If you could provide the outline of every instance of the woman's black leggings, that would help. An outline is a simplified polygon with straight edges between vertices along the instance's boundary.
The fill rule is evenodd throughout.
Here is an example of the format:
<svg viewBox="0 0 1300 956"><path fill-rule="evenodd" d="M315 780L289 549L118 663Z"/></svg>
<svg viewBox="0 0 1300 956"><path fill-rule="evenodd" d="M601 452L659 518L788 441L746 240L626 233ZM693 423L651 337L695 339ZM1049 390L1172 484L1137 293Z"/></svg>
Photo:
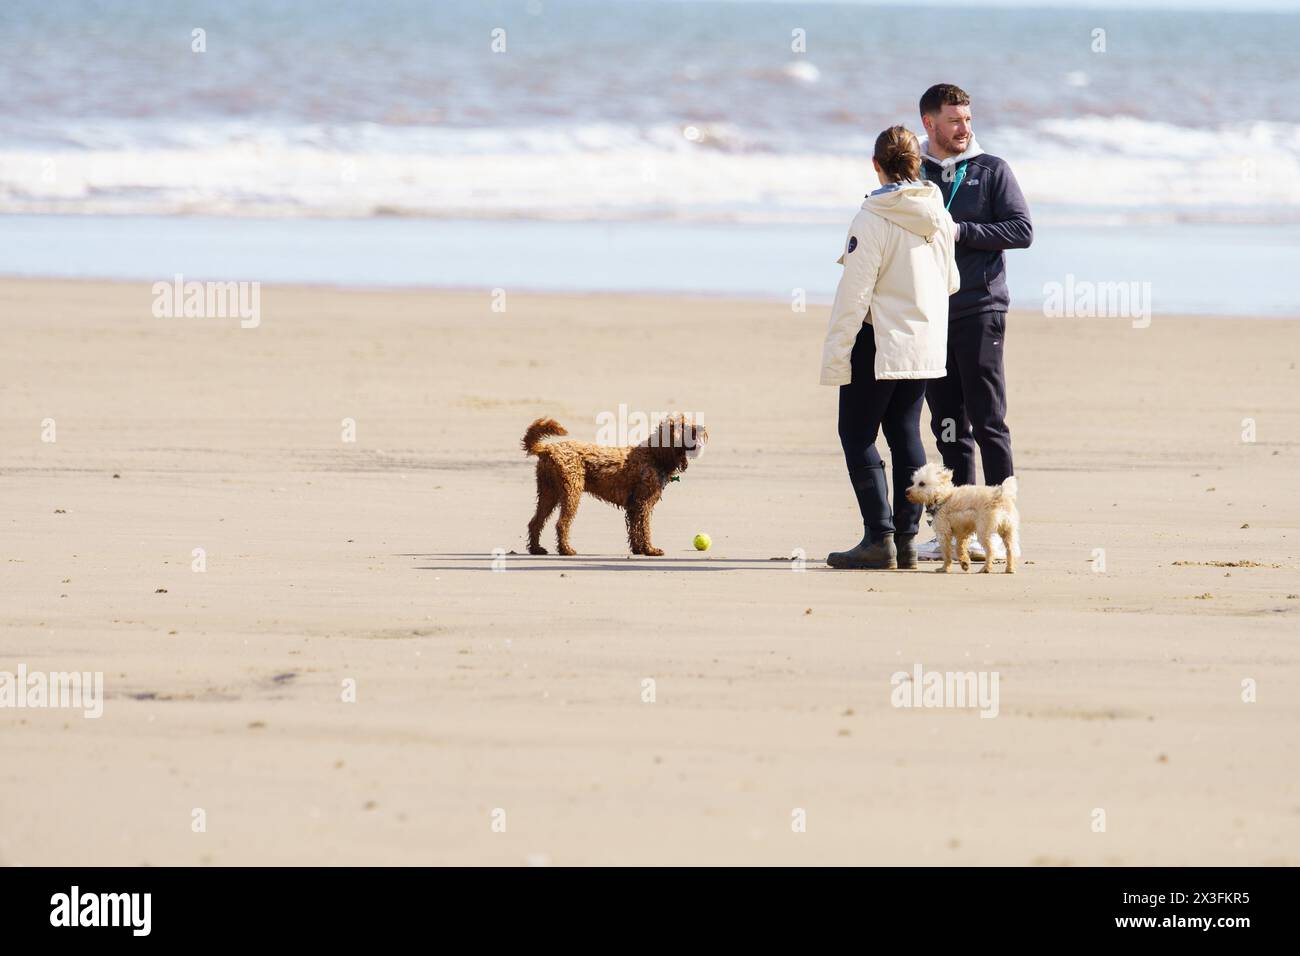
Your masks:
<svg viewBox="0 0 1300 956"><path fill-rule="evenodd" d="M839 434L849 472L867 532L874 541L883 533L916 534L923 508L906 500L905 493L913 471L925 463L925 454L920 435L920 419L927 383L924 379L876 380L874 376L875 345L873 327L864 324L857 338L851 355L852 383L839 387ZM893 463L894 508L891 516L884 480L884 463L874 445L879 431L884 433Z"/></svg>

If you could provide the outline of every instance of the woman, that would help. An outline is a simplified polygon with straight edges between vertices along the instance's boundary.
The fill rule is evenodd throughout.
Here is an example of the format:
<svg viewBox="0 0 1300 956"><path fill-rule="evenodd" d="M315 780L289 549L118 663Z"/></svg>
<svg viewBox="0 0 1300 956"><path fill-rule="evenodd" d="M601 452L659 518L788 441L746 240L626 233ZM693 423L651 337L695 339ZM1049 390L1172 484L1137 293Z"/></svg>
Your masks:
<svg viewBox="0 0 1300 956"><path fill-rule="evenodd" d="M961 285L954 257L954 226L935 183L918 180L921 158L917 138L903 126L893 126L877 136L872 163L883 187L869 194L851 226L842 258L844 269L837 291L824 347L821 384L839 386L839 435L865 529L861 543L848 551L829 554L827 564L839 568L916 568L915 540L922 509L904 497L912 471L926 462L919 427L926 380L945 376L948 299ZM895 505L891 513L883 462L875 447L876 434L883 430L893 462Z"/></svg>

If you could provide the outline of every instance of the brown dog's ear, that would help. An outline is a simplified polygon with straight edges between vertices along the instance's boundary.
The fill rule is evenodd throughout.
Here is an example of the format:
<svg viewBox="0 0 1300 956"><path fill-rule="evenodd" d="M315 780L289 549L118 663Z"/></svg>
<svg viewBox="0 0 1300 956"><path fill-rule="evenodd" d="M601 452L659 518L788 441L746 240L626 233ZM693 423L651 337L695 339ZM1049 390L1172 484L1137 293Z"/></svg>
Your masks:
<svg viewBox="0 0 1300 956"><path fill-rule="evenodd" d="M675 419L666 416L659 423L656 430L656 443L659 448L672 448L676 445L675 424Z"/></svg>
<svg viewBox="0 0 1300 956"><path fill-rule="evenodd" d="M680 471L685 471L688 466L687 450L688 452L687 436L688 426L684 415L676 413L671 416L672 450L672 458L675 468Z"/></svg>

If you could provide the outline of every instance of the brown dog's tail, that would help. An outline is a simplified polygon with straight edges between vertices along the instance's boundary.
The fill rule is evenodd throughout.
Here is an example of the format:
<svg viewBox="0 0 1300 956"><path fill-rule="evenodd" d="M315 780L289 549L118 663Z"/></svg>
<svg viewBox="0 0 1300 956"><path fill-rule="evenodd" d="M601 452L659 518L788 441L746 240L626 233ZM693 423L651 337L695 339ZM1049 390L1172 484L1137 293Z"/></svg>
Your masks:
<svg viewBox="0 0 1300 956"><path fill-rule="evenodd" d="M542 439L551 436L563 436L568 434L567 430L553 419L546 418L537 420L530 425L522 440L522 446L528 456L537 455L541 448Z"/></svg>
<svg viewBox="0 0 1300 956"><path fill-rule="evenodd" d="M1010 476L995 490L994 497L1015 502L1018 492L1018 484L1017 480L1014 476Z"/></svg>

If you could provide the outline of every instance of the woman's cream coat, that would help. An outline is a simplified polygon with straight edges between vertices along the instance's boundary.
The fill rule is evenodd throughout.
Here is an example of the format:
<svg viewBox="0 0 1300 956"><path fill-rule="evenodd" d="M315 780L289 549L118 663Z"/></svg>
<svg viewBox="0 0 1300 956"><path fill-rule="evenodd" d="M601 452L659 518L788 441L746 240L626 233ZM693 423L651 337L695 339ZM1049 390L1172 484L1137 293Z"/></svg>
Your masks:
<svg viewBox="0 0 1300 956"><path fill-rule="evenodd" d="M942 202L940 190L933 182L905 182L898 189L868 196L852 224L841 260L845 268L837 289L823 352L821 384L840 385L851 383L850 353L864 321L873 326L876 350L875 379L934 379L945 376L948 298L961 287L954 255L954 224Z"/></svg>

